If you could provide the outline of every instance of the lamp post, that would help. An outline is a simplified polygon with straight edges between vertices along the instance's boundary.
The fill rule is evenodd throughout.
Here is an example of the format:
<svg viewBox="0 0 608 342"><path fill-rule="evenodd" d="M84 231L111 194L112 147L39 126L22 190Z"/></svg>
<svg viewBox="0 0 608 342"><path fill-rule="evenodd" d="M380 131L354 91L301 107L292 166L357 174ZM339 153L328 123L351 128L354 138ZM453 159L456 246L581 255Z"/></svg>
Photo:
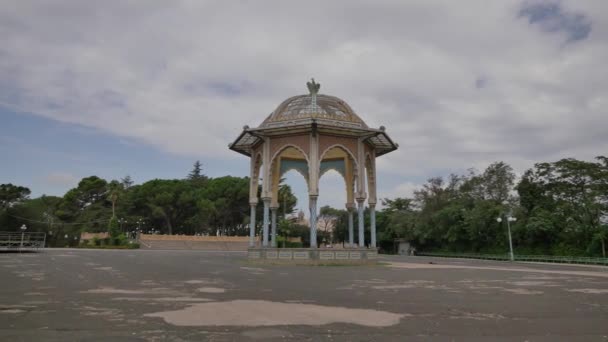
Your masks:
<svg viewBox="0 0 608 342"><path fill-rule="evenodd" d="M129 222L126 219L122 218L121 218L117 221L121 224L120 225L121 232L124 232L123 225L123 224Z"/></svg>
<svg viewBox="0 0 608 342"><path fill-rule="evenodd" d="M512 240L510 225L511 222L515 222L517 219L509 214L506 218L507 220L508 234L510 253L510 261L514 261L514 256ZM502 221L502 217L498 217L496 222L501 223Z"/></svg>
<svg viewBox="0 0 608 342"><path fill-rule="evenodd" d="M27 228L25 224L23 224L20 228L22 232L21 237L20 248L20 252L23 247L24 239L24 235L25 231Z"/></svg>

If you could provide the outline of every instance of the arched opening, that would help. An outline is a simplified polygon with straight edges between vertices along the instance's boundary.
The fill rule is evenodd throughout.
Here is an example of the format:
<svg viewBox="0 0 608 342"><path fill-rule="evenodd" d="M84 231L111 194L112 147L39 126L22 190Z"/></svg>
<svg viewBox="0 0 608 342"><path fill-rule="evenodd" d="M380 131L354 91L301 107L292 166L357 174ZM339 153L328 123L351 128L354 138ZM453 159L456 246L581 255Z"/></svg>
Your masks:
<svg viewBox="0 0 608 342"><path fill-rule="evenodd" d="M342 246L348 241L348 213L346 209L347 197L344 176L334 169L329 169L321 175L319 182L319 212L317 222L317 238L320 246L325 246L325 247L337 245Z"/></svg>
<svg viewBox="0 0 608 342"><path fill-rule="evenodd" d="M296 239L300 237L302 242L306 242L306 238L308 235L308 227L302 215L293 215L296 208L305 212L302 207L302 203L308 203L304 199L308 197L309 169L308 159L302 150L293 145L288 145L279 150L272 159L270 184L271 200L270 208L271 212L271 225L270 240L272 246L296 246Z"/></svg>
<svg viewBox="0 0 608 342"><path fill-rule="evenodd" d="M355 203L354 194L357 168L355 158L349 150L341 145L333 145L326 149L321 155L319 172L320 178L319 189L320 187L319 197L320 209L317 224L318 234L324 242L332 245L339 244L343 246L350 243L352 239L353 223L352 212L348 212L347 208L355 208Z"/></svg>
<svg viewBox="0 0 608 342"><path fill-rule="evenodd" d="M333 170L342 176L345 186L343 190L346 194L346 200L344 204L354 203L354 187L355 183L357 166L356 159L348 149L341 145L334 145L324 151L320 159L320 168L319 173L320 179L329 170Z"/></svg>
<svg viewBox="0 0 608 342"><path fill-rule="evenodd" d="M279 184L278 198L279 206L277 212L278 216L277 229L277 246L282 247L293 247L308 246L310 238L310 228L308 202L308 184L300 172L292 169L284 173ZM290 195L294 197L290 203Z"/></svg>
<svg viewBox="0 0 608 342"><path fill-rule="evenodd" d="M279 192L279 186L284 175L288 172L293 170L301 175L304 179L307 185L306 189L308 189L309 177L309 164L308 159L304 152L295 146L289 145L284 147L272 158L271 167L271 183L270 188L272 200L271 207L278 208L280 205L278 196Z"/></svg>

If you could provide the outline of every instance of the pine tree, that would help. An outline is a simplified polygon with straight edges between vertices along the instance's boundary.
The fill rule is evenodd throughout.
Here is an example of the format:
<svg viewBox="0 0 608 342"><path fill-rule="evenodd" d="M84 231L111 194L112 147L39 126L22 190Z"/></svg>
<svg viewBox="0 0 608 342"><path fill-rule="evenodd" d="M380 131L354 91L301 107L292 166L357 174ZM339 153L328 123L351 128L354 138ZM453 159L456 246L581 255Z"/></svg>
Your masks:
<svg viewBox="0 0 608 342"><path fill-rule="evenodd" d="M196 181L205 180L208 178L206 176L202 174L202 166L201 162L197 160L194 164L192 170L189 174L187 178L188 179L192 181Z"/></svg>
<svg viewBox="0 0 608 342"><path fill-rule="evenodd" d="M126 175L125 177L121 179L121 183L124 189L126 190L130 188L134 183L130 175Z"/></svg>

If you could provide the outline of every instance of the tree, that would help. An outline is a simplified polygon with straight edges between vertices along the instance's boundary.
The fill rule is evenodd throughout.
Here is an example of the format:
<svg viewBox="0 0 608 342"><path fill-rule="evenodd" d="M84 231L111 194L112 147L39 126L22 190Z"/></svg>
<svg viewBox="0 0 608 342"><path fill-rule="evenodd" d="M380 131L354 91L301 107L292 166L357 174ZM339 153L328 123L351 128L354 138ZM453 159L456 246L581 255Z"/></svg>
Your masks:
<svg viewBox="0 0 608 342"><path fill-rule="evenodd" d="M187 179L195 183L197 183L201 184L208 180L208 177L203 174L202 171L202 166L201 162L197 160L194 164L193 167L192 171L188 174Z"/></svg>
<svg viewBox="0 0 608 342"><path fill-rule="evenodd" d="M124 190L127 190L132 187L134 183L130 175L126 175L126 176L122 178L120 182Z"/></svg>
<svg viewBox="0 0 608 342"><path fill-rule="evenodd" d="M340 228L344 228L345 225L344 218L347 214L345 210L340 210L333 208L329 206L324 206L320 208L319 215L317 219L317 227L319 232L318 236L328 242L333 243L338 234L337 233ZM346 229L348 223L346 221Z"/></svg>
<svg viewBox="0 0 608 342"><path fill-rule="evenodd" d="M104 180L96 176L91 176L82 179L79 183L77 187L70 190L64 195L63 200L56 212L56 216L62 221L74 224L78 224L78 228L84 230L94 232L106 231L108 220L112 215L111 203L108 198L108 183Z"/></svg>
<svg viewBox="0 0 608 342"><path fill-rule="evenodd" d="M200 193L201 197L213 202L214 214L210 224L220 230L223 234L230 235L248 235L247 223L249 218L250 209L249 204L249 179L229 176L214 178L208 181L204 189Z"/></svg>
<svg viewBox="0 0 608 342"><path fill-rule="evenodd" d="M486 199L491 200L497 203L501 203L508 200L510 191L512 190L515 178L515 175L511 166L503 162L496 162L487 167L482 176Z"/></svg>
<svg viewBox="0 0 608 342"><path fill-rule="evenodd" d="M0 227L5 227L9 230L17 230L21 225L26 224L29 231L52 231L52 224L58 223L55 217L55 213L57 206L61 203L62 199L58 197L42 195L41 197L25 200L15 204L6 211L11 215L0 215Z"/></svg>
<svg viewBox="0 0 608 342"><path fill-rule="evenodd" d="M31 192L27 187L17 186L9 183L7 184L0 184L0 209L5 210L28 199Z"/></svg>
<svg viewBox="0 0 608 342"><path fill-rule="evenodd" d="M159 224L165 228L161 230L173 235L174 227L178 227L184 223L187 218L194 215L196 206L196 202L192 188L186 181L178 180L164 180L156 179L147 182L133 189L134 193L133 198L135 210L144 216L148 216L154 219L160 220Z"/></svg>
<svg viewBox="0 0 608 342"><path fill-rule="evenodd" d="M412 199L404 198L396 198L394 199L383 199L382 202L384 209L377 218L378 228L377 226L378 240L381 245L383 242L387 245L392 244L393 240L399 238L403 238L410 241L415 238L415 234L414 230L415 226L415 212L413 208L413 203ZM383 218L379 220L379 216L383 216Z"/></svg>
<svg viewBox="0 0 608 342"><path fill-rule="evenodd" d="M104 180L96 176L91 176L82 179L79 183L77 187L71 190L64 196L64 200L76 206L80 210L106 199L108 193L107 182Z"/></svg>
<svg viewBox="0 0 608 342"><path fill-rule="evenodd" d="M115 180L113 180L108 184L109 200L111 201L112 207L112 217L116 217L116 205L121 194L124 190L122 184Z"/></svg>
<svg viewBox="0 0 608 342"><path fill-rule="evenodd" d="M279 185L278 194L278 201L279 205L278 212L283 214L284 219L288 214L292 214L295 210L297 203L297 199L295 195L294 195L290 186L284 183L285 179L281 178Z"/></svg>
<svg viewBox="0 0 608 342"><path fill-rule="evenodd" d="M589 255L599 254L600 250L604 250L606 238L601 220L607 214L608 167L605 157L598 157L596 162L581 161L571 158L562 159L556 162L535 164L534 168L527 171L517 187L523 206L529 215L525 222L528 241L531 245L545 244L547 240L551 241L550 246L557 253L581 253Z"/></svg>
<svg viewBox="0 0 608 342"><path fill-rule="evenodd" d="M109 222L108 227L109 236L113 242L117 239L119 239L119 237L121 233L119 223L116 217L114 216L113 215Z"/></svg>

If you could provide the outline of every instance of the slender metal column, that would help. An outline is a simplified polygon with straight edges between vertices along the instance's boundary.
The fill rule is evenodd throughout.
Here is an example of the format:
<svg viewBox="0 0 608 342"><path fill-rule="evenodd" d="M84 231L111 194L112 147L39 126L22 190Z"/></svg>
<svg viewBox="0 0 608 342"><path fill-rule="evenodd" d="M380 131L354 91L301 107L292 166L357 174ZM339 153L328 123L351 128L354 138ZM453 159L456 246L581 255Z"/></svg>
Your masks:
<svg viewBox="0 0 608 342"><path fill-rule="evenodd" d="M317 246L317 196L309 196L310 219L310 247L312 248L316 248Z"/></svg>
<svg viewBox="0 0 608 342"><path fill-rule="evenodd" d="M262 246L264 247L268 247L269 237L269 214L270 198L264 198L263 201L264 205L263 220L263 237Z"/></svg>
<svg viewBox="0 0 608 342"><path fill-rule="evenodd" d="M364 200L357 200L358 204L358 214L359 242L358 240L359 247L365 247L364 236Z"/></svg>
<svg viewBox="0 0 608 342"><path fill-rule="evenodd" d="M257 203L250 203L251 208L250 213L250 230L249 247L255 247L255 236L256 216L256 211Z"/></svg>
<svg viewBox="0 0 608 342"><path fill-rule="evenodd" d="M375 248L377 247L376 236L376 223L375 208L375 204L369 204L370 212L370 229L371 241L370 246L371 248Z"/></svg>
<svg viewBox="0 0 608 342"><path fill-rule="evenodd" d="M512 238L511 233L510 222L515 220L513 218L509 213L509 215L507 218L508 234L510 251L510 261L514 261L514 256Z"/></svg>
<svg viewBox="0 0 608 342"><path fill-rule="evenodd" d="M349 247L354 247L354 216L354 212L353 208L349 208L348 211L348 229Z"/></svg>
<svg viewBox="0 0 608 342"><path fill-rule="evenodd" d="M277 209L279 208L271 208L271 247L276 248L277 246L277 238L276 240L277 234Z"/></svg>

